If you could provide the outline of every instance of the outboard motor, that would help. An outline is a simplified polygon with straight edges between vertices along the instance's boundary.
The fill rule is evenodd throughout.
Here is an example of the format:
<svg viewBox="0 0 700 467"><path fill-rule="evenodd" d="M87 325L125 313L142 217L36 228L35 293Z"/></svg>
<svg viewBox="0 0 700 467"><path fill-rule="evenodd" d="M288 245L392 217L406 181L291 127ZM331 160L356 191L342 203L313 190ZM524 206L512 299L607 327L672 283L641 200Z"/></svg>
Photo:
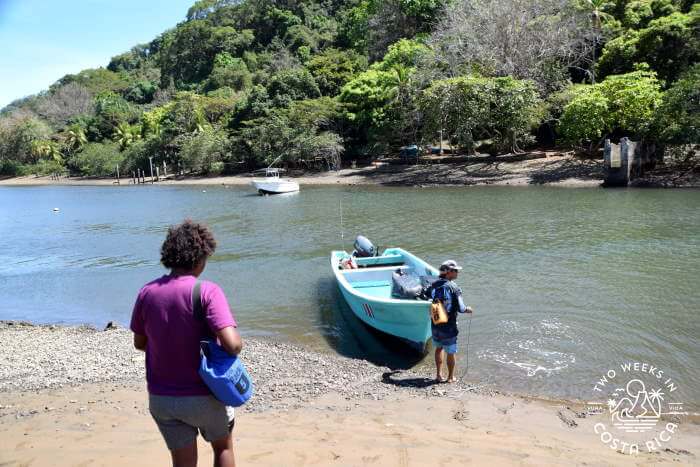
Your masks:
<svg viewBox="0 0 700 467"><path fill-rule="evenodd" d="M358 235L355 240L354 245L354 249L353 256L360 257L372 257L377 255L377 250L370 240L365 237L361 235Z"/></svg>

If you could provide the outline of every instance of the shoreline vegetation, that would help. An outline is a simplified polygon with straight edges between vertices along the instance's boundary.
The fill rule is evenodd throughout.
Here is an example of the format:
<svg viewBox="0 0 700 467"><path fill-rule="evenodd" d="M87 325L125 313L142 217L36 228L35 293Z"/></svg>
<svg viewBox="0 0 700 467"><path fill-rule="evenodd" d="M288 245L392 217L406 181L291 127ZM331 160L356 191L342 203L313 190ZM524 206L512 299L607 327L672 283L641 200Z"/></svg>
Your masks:
<svg viewBox="0 0 700 467"><path fill-rule="evenodd" d="M317 171L348 166L383 157L415 158L420 154L463 154L488 153L492 162L484 167L468 167L464 175L450 166L440 173L420 164L407 178L393 177L387 184L559 183L559 179L597 177L575 164L520 180L520 172L501 174L500 159L516 158L525 151L553 147L598 159L606 140L616 143L624 137L640 143L639 152L649 166L692 162L698 165L700 73L700 3L687 0L594 1L572 0L502 0L494 3L471 0L302 0L293 2L222 0L196 0L179 24L111 59L104 67L80 70L62 77L43 92L17 99L0 110L0 175L15 176L60 174L87 177L159 173L195 173L203 176L233 174L270 166ZM639 181L646 186L686 186L679 173Z"/></svg>
<svg viewBox="0 0 700 467"><path fill-rule="evenodd" d="M601 415L586 415L581 403L508 394L471 382L433 384L429 375L409 370L393 371L364 361L310 351L290 344L255 338L246 338L242 355L254 379L257 391L250 403L238 410L234 442L238 459L245 465L444 465L467 461L474 463L549 465L646 465L657 462L673 462L677 465L694 465L700 452L700 428L695 420L684 420L671 440L656 452L625 456L602 443L592 428ZM167 463L167 454L148 412L144 373L144 356L131 347L131 332L117 326L101 331L87 326L69 327L0 321L0 435L3 441L0 451L1 465L90 465L94 464L151 465ZM209 450L202 449L206 463ZM127 450L113 448L128 445Z"/></svg>
<svg viewBox="0 0 700 467"><path fill-rule="evenodd" d="M431 186L514 185L512 186L545 185L572 187L596 187L602 185L604 175L603 160L580 158L571 154L554 151L532 151L519 154L509 154L501 156L486 155L424 158L417 164L401 164L394 161L378 161L363 167L342 169L335 171L321 172L293 171L289 174L302 185L344 185ZM633 182L630 186L664 188L700 188L700 167L669 162ZM31 175L25 176L0 178L0 186L67 185L117 186L115 177L60 177ZM199 176L193 175L160 177L156 185L249 185L254 176L253 172L244 174ZM119 185L132 185L133 179L122 177ZM146 184L150 184L150 177L145 177Z"/></svg>

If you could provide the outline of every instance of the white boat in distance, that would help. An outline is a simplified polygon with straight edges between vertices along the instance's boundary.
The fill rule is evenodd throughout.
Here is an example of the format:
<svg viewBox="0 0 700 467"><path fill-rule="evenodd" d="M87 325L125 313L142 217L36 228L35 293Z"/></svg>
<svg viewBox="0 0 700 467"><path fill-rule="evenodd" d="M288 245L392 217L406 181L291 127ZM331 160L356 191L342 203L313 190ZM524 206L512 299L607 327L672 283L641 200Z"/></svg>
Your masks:
<svg viewBox="0 0 700 467"><path fill-rule="evenodd" d="M284 179L280 178L280 169L268 167L265 171L265 179L256 179L251 182L252 186L262 195L267 194L278 194L295 192L299 191L299 184L295 181L288 179Z"/></svg>

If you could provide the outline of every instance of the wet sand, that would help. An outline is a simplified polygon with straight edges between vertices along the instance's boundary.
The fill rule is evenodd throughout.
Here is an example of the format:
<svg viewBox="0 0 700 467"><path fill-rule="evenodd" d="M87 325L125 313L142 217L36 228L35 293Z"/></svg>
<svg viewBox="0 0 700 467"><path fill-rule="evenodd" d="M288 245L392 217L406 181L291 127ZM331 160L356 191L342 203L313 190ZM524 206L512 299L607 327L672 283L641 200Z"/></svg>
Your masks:
<svg viewBox="0 0 700 467"><path fill-rule="evenodd" d="M257 391L251 402L236 412L235 445L239 465L272 466L349 466L530 465L653 465L670 462L676 465L698 465L700 450L700 425L696 419L675 420L679 429L655 453L623 454L603 444L594 431L595 424L608 418L604 415L587 415L582 404L505 394L468 380L452 384L435 384L429 374L389 370L364 361L308 351L293 345L245 338L243 357L254 379ZM132 348L129 331L121 328L102 331L86 327L34 326L30 324L0 322L0 459L0 466L77 466L120 465L139 466L168 465L168 454L148 411L143 368L143 355ZM200 438L200 466L212 463L209 449Z"/></svg>
<svg viewBox="0 0 700 467"><path fill-rule="evenodd" d="M445 398L425 399L399 392L385 400L349 400L336 394L326 394L307 403L302 408L254 413L238 411L234 433L237 465L272 466L356 466L545 465L578 465L603 466L672 464L677 465L698 465L697 454L700 450L700 428L696 425L684 425L661 451L653 454L625 455L605 447L593 432L594 418L581 419L559 404L501 395L491 396L461 392ZM1 394L4 406L0 413L0 466L79 466L118 465L141 466L168 465L169 456L147 409L145 388L116 388L102 384L49 391ZM211 451L199 438L200 465L211 465ZM12 413L18 411L27 414L19 417ZM564 422L574 420L575 427Z"/></svg>

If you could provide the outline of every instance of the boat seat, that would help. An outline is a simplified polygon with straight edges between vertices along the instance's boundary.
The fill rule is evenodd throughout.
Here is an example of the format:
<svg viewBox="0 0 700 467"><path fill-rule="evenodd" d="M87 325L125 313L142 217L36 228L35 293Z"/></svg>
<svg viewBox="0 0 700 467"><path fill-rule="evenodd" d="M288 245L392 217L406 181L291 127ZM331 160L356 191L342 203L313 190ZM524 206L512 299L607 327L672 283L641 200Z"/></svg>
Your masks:
<svg viewBox="0 0 700 467"><path fill-rule="evenodd" d="M404 263L403 256L398 254L391 254L387 255L372 257L356 257L355 260L359 267L368 267L390 265L396 265Z"/></svg>
<svg viewBox="0 0 700 467"><path fill-rule="evenodd" d="M375 281L368 281L350 282L351 286L356 289L367 288L383 287L387 287L391 286L391 281L381 280Z"/></svg>
<svg viewBox="0 0 700 467"><path fill-rule="evenodd" d="M373 267L369 268L349 269L344 269L341 271L345 274L357 274L366 273L372 271L395 271L399 269L403 270L407 270L412 267L407 265L403 264L402 265L382 266Z"/></svg>

